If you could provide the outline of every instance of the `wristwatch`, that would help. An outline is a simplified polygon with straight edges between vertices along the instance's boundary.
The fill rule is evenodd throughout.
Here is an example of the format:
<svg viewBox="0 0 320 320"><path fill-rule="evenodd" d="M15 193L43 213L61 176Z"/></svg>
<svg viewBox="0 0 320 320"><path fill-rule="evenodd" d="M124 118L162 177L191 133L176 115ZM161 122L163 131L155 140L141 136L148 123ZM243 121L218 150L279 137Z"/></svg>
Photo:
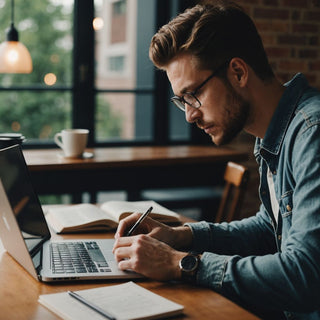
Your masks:
<svg viewBox="0 0 320 320"><path fill-rule="evenodd" d="M190 252L179 261L179 265L181 272L181 276L183 280L190 282L195 282L196 276L196 274L198 270L200 259L200 255L196 253Z"/></svg>

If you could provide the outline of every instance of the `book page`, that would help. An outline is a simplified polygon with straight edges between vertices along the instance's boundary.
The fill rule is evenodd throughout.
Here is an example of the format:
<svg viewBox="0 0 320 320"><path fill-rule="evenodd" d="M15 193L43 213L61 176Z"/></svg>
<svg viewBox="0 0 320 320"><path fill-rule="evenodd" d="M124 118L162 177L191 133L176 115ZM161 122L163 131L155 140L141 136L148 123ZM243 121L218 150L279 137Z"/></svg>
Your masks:
<svg viewBox="0 0 320 320"><path fill-rule="evenodd" d="M46 214L46 218L49 223L54 229L56 231L60 232L63 228L67 228L84 225L97 221L104 219L112 220L117 223L117 221L111 216L96 206L91 204L80 204L78 205L52 208L48 209L48 213ZM114 227L114 224L111 225Z"/></svg>
<svg viewBox="0 0 320 320"><path fill-rule="evenodd" d="M162 220L161 216L169 218L170 219L163 219L166 220L179 221L179 215L172 211L151 200L145 201L109 201L102 204L101 207L103 210L107 212L115 218L113 219L117 219L118 221L134 212L144 213L151 205L153 208L152 212L150 215L152 218Z"/></svg>
<svg viewBox="0 0 320 320"><path fill-rule="evenodd" d="M152 292L132 282L128 282L123 284L98 288L94 289L76 291L80 296L93 303L115 317L119 320L125 319L129 320L138 319L155 319L160 317L169 316L182 313L183 309L182 305L175 303ZM64 293L41 295L39 301L67 319L92 320L104 319L99 314L87 307L64 292Z"/></svg>

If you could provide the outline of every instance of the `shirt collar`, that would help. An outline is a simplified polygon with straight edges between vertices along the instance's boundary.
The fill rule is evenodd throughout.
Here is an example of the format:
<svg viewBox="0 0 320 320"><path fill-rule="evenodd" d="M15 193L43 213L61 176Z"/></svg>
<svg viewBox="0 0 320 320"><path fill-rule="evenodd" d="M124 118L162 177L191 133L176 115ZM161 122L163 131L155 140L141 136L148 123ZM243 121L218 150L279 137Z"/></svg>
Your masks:
<svg viewBox="0 0 320 320"><path fill-rule="evenodd" d="M286 88L273 115L264 138L263 140L258 138L255 149L255 154L261 147L267 151L272 154L278 154L282 143L286 133L288 127L294 114L296 108L303 92L307 88L308 84L307 80L303 74L298 73L288 82L284 85Z"/></svg>

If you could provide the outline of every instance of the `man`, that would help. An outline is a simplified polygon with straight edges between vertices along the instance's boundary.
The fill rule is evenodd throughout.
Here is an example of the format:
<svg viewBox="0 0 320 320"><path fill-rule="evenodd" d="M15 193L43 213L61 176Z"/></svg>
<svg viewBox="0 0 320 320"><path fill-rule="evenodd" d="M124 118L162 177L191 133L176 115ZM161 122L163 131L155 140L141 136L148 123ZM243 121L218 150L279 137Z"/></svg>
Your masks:
<svg viewBox="0 0 320 320"><path fill-rule="evenodd" d="M166 72L175 95L172 100L185 114L187 121L193 123L210 135L215 144L220 145L228 142L243 130L257 137L254 153L258 162L261 182L259 190L262 204L258 213L253 217L229 223L216 224L200 222L174 228L168 227L147 218L142 224L135 236L123 237L127 229L139 218L137 213L119 223L114 250L120 269L132 269L148 277L160 280L180 279L209 287L264 318L277 319L320 319L320 96L319 92L309 86L304 76L298 73L285 87L276 79L269 65L261 40L251 19L237 5L221 2L211 5L198 5L186 11L161 28L151 41L150 58L156 66Z"/></svg>

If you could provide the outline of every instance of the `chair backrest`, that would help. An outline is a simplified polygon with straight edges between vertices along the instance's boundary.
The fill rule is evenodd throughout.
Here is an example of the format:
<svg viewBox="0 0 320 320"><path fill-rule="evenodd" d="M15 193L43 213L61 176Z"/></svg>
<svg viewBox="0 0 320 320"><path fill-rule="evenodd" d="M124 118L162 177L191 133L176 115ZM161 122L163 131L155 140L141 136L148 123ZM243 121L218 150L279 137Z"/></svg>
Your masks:
<svg viewBox="0 0 320 320"><path fill-rule="evenodd" d="M249 177L249 170L245 167L239 164L232 162L228 162L226 168L224 176L225 184L224 190L218 210L215 218L215 222L222 222L224 221L229 222L240 218L240 211L246 188Z"/></svg>

